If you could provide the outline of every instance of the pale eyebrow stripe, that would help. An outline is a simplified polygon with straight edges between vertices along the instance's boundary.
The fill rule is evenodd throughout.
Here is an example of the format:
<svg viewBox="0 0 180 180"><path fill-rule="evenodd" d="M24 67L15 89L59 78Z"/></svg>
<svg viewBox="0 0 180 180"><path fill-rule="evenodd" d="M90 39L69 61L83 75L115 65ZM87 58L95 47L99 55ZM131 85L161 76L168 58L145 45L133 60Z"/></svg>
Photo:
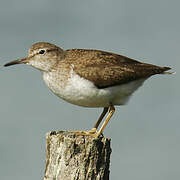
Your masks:
<svg viewBox="0 0 180 180"><path fill-rule="evenodd" d="M46 52L49 52L54 51L59 49L57 48L52 48L54 49L50 49L48 50L47 48Z"/></svg>
<svg viewBox="0 0 180 180"><path fill-rule="evenodd" d="M48 49L44 51L49 52L54 51L59 49L57 48L52 48L54 49L49 49L48 51ZM40 53L38 52L30 56L28 57L31 58Z"/></svg>

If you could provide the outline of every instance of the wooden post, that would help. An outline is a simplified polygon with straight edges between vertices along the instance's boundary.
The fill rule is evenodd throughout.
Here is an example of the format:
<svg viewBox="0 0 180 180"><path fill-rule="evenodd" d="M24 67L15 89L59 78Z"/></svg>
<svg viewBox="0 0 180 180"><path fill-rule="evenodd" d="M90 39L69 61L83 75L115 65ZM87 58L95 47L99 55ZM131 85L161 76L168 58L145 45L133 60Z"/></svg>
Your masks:
<svg viewBox="0 0 180 180"><path fill-rule="evenodd" d="M88 136L78 136L73 133L61 131L54 131L46 134L46 165L44 179L42 180L109 180L109 169L111 149L110 146L110 139L102 137L96 139L92 137Z"/></svg>

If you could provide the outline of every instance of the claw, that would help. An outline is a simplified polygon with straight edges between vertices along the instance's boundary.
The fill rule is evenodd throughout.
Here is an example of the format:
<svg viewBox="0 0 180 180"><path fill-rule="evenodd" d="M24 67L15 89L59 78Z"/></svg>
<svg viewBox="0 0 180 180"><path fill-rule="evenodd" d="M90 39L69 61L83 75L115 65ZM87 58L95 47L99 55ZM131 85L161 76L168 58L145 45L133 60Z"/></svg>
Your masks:
<svg viewBox="0 0 180 180"><path fill-rule="evenodd" d="M93 128L90 130L86 132L88 132L92 134L98 133L97 132L97 128Z"/></svg>
<svg viewBox="0 0 180 180"><path fill-rule="evenodd" d="M92 128L91 130L87 131L71 131L69 132L74 133L78 136L90 136L95 138L99 137L100 133L99 135L99 131L98 133L96 128Z"/></svg>

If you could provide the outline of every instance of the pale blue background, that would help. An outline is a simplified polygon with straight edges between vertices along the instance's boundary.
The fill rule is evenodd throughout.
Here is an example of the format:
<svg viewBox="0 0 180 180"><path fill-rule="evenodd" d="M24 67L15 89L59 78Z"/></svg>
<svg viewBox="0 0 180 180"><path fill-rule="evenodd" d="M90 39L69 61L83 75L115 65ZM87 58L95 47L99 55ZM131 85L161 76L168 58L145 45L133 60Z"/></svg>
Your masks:
<svg viewBox="0 0 180 180"><path fill-rule="evenodd" d="M143 87L136 92L127 106L119 107L105 131L105 135L112 138L111 175L111 180L180 180L180 105L179 101L180 83L180 1L174 0L79 0L0 0L0 64L25 56L30 45L39 41L46 41L57 44L63 48L93 48L116 52L143 61L163 66L171 66L177 73L171 76L155 76L146 81ZM91 129L102 109L83 108L69 104L58 98L50 92L42 80L40 72L24 65L5 68L1 68L0 77L0 180L23 180L42 179L45 166L45 133L52 130Z"/></svg>

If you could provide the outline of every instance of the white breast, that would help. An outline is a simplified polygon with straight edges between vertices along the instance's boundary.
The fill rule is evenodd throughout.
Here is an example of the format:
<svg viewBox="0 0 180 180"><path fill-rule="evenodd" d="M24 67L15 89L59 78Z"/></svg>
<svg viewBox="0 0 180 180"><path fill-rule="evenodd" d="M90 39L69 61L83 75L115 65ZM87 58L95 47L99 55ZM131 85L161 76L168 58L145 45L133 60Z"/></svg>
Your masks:
<svg viewBox="0 0 180 180"><path fill-rule="evenodd" d="M46 72L43 74L43 78L46 83L48 86L53 92L55 94L59 97L70 103L75 104L80 106L91 107L107 107L110 105L122 105L126 103L133 92L139 88L143 83L145 79L138 80L128 83L121 85L106 88L102 89L98 89L92 82L83 78L82 78L78 75L72 70L70 75L66 82L61 81L60 79L57 83L57 77L56 72Z"/></svg>

